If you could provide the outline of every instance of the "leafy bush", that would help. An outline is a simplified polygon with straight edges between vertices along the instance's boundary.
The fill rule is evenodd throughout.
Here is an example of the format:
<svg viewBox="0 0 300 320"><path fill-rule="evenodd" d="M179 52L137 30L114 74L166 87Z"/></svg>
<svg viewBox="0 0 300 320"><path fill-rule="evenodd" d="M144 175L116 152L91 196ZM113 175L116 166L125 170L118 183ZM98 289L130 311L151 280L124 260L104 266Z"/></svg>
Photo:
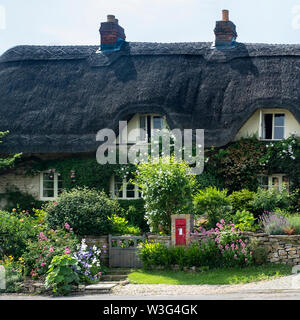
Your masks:
<svg viewBox="0 0 300 320"><path fill-rule="evenodd" d="M135 200L118 200L121 209L120 214L120 216L124 217L128 222L131 225L140 228L141 231L145 233L150 231L149 226L145 217L145 201L142 199L139 199Z"/></svg>
<svg viewBox="0 0 300 320"><path fill-rule="evenodd" d="M17 258L22 256L27 250L27 243L31 240L35 240L38 234L44 230L45 226L44 215L44 211L36 211L35 217L30 216L25 212L18 213L15 209L11 212L0 211L0 258L3 258L5 256L12 256Z"/></svg>
<svg viewBox="0 0 300 320"><path fill-rule="evenodd" d="M124 218L120 217L115 214L112 215L112 216L108 218L112 225L112 229L111 233L114 235L122 235L120 236L129 235L135 235L137 236L141 234L141 230L139 228L129 225L127 220Z"/></svg>
<svg viewBox="0 0 300 320"><path fill-rule="evenodd" d="M237 210L244 211L242 210L251 211L252 209L251 202L253 199L255 195L255 192L250 191L247 189L241 189L243 190L233 192L229 197L229 200L234 212L239 211Z"/></svg>
<svg viewBox="0 0 300 320"><path fill-rule="evenodd" d="M139 252L140 257L142 262L143 262L144 268L149 269L153 266L162 266L169 267L172 262L172 257L169 252L168 248L163 244L160 242L145 242L145 243L141 245Z"/></svg>
<svg viewBox="0 0 300 320"><path fill-rule="evenodd" d="M79 284L79 277L78 272L79 270L78 261L74 258L67 254L60 256L54 256L49 267L48 274L45 283L45 289L52 289L54 295L65 295L69 293L73 285Z"/></svg>
<svg viewBox="0 0 300 320"><path fill-rule="evenodd" d="M227 189L220 190L215 187L208 187L203 190L199 190L197 194L193 197L193 201L196 215L201 215L206 214L208 219L208 227L214 227L220 219L224 219L230 215L231 208L229 200L227 196Z"/></svg>
<svg viewBox="0 0 300 320"><path fill-rule="evenodd" d="M281 192L275 188L272 188L267 190L259 188L258 188L257 192L254 196L253 200L251 201L251 205L253 209L253 212L258 216L264 213L264 211L269 211L267 212L273 211L277 208L281 209L285 209L289 207L291 200L292 194L291 196L285 188L283 188Z"/></svg>
<svg viewBox="0 0 300 320"><path fill-rule="evenodd" d="M33 240L29 240L26 249L26 251L23 256L25 263L25 275L31 275L34 279L45 275L54 256L66 254L70 254L74 252L79 241L68 224L66 224L64 229L60 228L56 230L46 230L38 234L37 238Z"/></svg>
<svg viewBox="0 0 300 320"><path fill-rule="evenodd" d="M170 235L171 227L171 214L182 214L191 212L192 205L192 193L196 182L194 176L188 174L190 169L187 163L176 163L174 158L164 157L166 158L161 158L157 161L149 161L149 163L142 163L137 166L136 181L142 192L143 198L145 201L146 217L152 232L162 232Z"/></svg>
<svg viewBox="0 0 300 320"><path fill-rule="evenodd" d="M94 236L107 234L111 232L111 224L108 217L117 212L119 208L117 201L110 199L104 192L100 192L94 189L89 189L85 187L83 188L76 188L69 191L63 191L57 201L49 203L46 208L48 225L54 229L58 227L63 227L66 222L72 225L74 232L79 235L92 235Z"/></svg>
<svg viewBox="0 0 300 320"><path fill-rule="evenodd" d="M265 212L260 218L260 223L261 223L263 227L265 232L271 235L284 235L285 233L284 228L288 228L289 226L289 222L287 218L282 215L278 213L269 212L265 211Z"/></svg>
<svg viewBox="0 0 300 320"><path fill-rule="evenodd" d="M256 221L256 219L255 219L253 214L248 211L245 210L239 211L239 209L233 217L233 223L234 223L236 228L241 231L244 232L244 231L253 232L258 231L256 230L260 227L255 223Z"/></svg>

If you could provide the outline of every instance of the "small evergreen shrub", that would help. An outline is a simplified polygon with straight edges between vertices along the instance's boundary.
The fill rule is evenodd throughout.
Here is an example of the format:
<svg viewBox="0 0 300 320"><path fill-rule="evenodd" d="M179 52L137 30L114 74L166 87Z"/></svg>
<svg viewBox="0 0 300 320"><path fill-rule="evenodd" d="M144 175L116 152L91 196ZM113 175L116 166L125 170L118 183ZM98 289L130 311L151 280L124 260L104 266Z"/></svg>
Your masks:
<svg viewBox="0 0 300 320"><path fill-rule="evenodd" d="M243 190L233 192L229 197L229 200L234 212L246 210L247 211L251 211L252 209L251 202L253 199L255 195L255 192L250 191L247 189L241 189Z"/></svg>
<svg viewBox="0 0 300 320"><path fill-rule="evenodd" d="M109 234L112 230L112 226L111 222L108 218L119 210L118 202L109 198L103 191L98 191L94 189L90 189L86 187L82 188L75 188L69 191L63 191L62 193L56 202L52 202L47 205L45 209L47 212L47 221L50 227L54 229L58 227L63 227L65 223L67 223L72 226L74 232L79 235L91 235L93 236Z"/></svg>

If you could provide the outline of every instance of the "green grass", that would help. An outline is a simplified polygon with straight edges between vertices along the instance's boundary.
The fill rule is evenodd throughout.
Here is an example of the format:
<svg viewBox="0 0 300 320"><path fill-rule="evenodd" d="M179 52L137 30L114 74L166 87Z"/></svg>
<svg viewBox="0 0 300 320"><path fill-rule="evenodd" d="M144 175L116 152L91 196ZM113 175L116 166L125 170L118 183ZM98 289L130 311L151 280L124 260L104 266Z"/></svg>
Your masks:
<svg viewBox="0 0 300 320"><path fill-rule="evenodd" d="M181 271L155 271L137 270L129 274L130 282L136 284L159 284L182 285L202 285L206 284L213 285L218 285L239 284L273 279L291 274L291 266L268 264L270 265L250 267L239 269L217 269L200 273L189 273Z"/></svg>

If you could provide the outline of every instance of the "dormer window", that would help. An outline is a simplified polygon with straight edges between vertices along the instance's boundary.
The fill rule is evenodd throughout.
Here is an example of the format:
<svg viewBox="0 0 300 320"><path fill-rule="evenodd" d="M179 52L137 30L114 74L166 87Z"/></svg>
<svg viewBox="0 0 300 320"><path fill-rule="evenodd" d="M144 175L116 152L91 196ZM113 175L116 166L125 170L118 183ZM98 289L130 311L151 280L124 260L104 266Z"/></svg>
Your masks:
<svg viewBox="0 0 300 320"><path fill-rule="evenodd" d="M285 114L283 113L274 113L262 112L262 117L261 115L262 123L262 136L261 134L262 139L267 140L280 140L285 138Z"/></svg>
<svg viewBox="0 0 300 320"><path fill-rule="evenodd" d="M164 126L164 120L162 116L156 115L140 115L139 118L139 129L141 129L140 139L138 140L143 141L151 142L151 137L153 133L153 130L162 130Z"/></svg>

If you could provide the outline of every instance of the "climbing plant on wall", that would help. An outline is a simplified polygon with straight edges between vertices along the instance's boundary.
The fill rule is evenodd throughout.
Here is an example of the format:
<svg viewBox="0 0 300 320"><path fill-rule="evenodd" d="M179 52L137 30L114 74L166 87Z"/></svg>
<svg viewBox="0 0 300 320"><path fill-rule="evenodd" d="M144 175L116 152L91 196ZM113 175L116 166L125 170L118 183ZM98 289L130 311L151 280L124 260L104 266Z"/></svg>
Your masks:
<svg viewBox="0 0 300 320"><path fill-rule="evenodd" d="M247 138L234 142L223 148L212 148L206 152L207 162L204 169L215 173L219 180L223 181L224 187L231 191L237 191L246 188L253 191L256 191L258 184L257 175L265 172L266 170L260 161L260 158L264 156L266 149L265 143L254 138Z"/></svg>

